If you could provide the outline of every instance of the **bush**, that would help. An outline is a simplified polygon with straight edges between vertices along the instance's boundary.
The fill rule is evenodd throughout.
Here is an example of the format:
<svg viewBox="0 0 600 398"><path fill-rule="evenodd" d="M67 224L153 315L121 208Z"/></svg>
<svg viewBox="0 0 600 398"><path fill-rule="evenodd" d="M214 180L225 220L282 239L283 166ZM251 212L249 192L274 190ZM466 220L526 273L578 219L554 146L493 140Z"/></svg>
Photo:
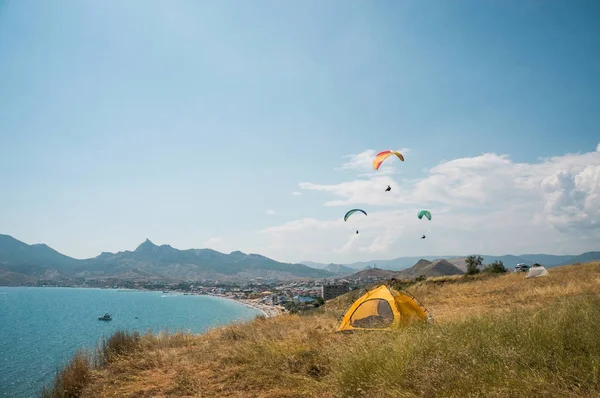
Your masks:
<svg viewBox="0 0 600 398"><path fill-rule="evenodd" d="M466 258L467 271L466 274L469 275L473 275L479 273L480 271L479 267L481 266L483 262L483 258L480 256L471 255Z"/></svg>
<svg viewBox="0 0 600 398"><path fill-rule="evenodd" d="M495 260L492 264L489 264L486 268L485 266L484 272L493 273L503 273L507 272L507 271L502 261Z"/></svg>

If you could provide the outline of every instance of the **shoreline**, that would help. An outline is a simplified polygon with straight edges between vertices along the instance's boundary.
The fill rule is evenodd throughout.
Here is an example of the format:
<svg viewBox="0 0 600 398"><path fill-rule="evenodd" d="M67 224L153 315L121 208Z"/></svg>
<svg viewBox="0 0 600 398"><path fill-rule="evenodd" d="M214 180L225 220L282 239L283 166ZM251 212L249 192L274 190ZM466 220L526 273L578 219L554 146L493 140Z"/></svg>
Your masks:
<svg viewBox="0 0 600 398"><path fill-rule="evenodd" d="M270 318L282 314L280 307L270 306L265 304L259 303L249 300L232 297L210 293L205 294L207 295L233 301L257 310L263 313L265 317Z"/></svg>
<svg viewBox="0 0 600 398"><path fill-rule="evenodd" d="M166 294L172 294L196 296L200 296L204 295L234 301L250 308L252 308L262 313L265 317L270 318L284 313L284 309L279 306L273 306L261 303L255 301L211 293L205 293L203 294L179 291L170 291ZM124 292L145 292L166 293L162 290L146 289L124 288L87 287L89 286L0 286L0 288L4 287L11 288L62 288L88 289L109 290Z"/></svg>

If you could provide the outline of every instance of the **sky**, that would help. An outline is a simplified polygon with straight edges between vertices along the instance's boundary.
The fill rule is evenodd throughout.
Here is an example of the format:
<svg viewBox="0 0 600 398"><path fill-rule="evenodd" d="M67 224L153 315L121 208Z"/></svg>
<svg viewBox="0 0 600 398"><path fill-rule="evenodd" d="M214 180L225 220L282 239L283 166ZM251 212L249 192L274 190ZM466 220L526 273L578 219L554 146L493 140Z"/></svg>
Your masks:
<svg viewBox="0 0 600 398"><path fill-rule="evenodd" d="M353 1L126 1L0 1L0 231L30 244L43 243L74 258L94 257L105 251L134 250L145 238L181 249L197 248L258 253L286 262L310 261L344 263L409 256L481 253L491 255L533 253L573 254L600 249L600 30L598 1L480 0L418 2L409 0ZM377 172L370 166L375 153L389 149L400 150L406 159L389 158ZM367 216L357 212L345 223L342 216L351 208L365 209ZM432 221L415 217L421 208L431 210Z"/></svg>

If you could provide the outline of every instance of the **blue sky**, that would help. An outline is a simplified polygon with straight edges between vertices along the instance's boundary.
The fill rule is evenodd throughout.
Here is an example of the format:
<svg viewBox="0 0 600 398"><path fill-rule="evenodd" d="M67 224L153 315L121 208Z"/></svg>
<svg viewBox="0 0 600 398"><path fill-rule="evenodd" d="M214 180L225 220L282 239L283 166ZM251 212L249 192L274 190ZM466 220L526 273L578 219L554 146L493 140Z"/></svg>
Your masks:
<svg viewBox="0 0 600 398"><path fill-rule="evenodd" d="M79 258L95 256L102 251L132 250L145 238L183 248L210 247L227 252L239 249L289 261L345 262L412 255L481 252L496 254L537 251L574 253L599 248L600 235L600 161L597 149L600 139L600 5L594 1L463 1L459 2L363 1L223 1L207 2L185 1L0 1L0 231L29 243L43 242L64 253ZM368 151L406 148L406 162L386 165L378 174L369 173ZM369 209L369 220L357 238L351 225L338 223L349 206ZM415 208L430 207L435 216L427 230L432 240L413 242L422 225L412 226ZM368 195L389 182L397 185L387 198Z"/></svg>

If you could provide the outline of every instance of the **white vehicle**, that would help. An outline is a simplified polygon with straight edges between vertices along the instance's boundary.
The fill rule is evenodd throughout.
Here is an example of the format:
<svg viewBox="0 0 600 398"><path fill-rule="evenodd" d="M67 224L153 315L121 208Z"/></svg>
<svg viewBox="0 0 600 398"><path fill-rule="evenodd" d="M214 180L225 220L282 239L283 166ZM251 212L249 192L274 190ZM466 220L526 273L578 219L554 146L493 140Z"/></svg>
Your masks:
<svg viewBox="0 0 600 398"><path fill-rule="evenodd" d="M524 263L520 263L516 265L514 269L514 272L526 272L529 270L530 266Z"/></svg>

